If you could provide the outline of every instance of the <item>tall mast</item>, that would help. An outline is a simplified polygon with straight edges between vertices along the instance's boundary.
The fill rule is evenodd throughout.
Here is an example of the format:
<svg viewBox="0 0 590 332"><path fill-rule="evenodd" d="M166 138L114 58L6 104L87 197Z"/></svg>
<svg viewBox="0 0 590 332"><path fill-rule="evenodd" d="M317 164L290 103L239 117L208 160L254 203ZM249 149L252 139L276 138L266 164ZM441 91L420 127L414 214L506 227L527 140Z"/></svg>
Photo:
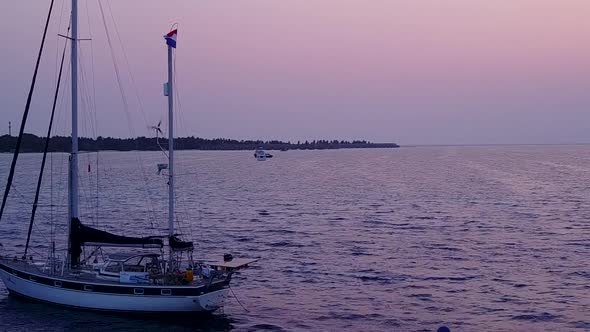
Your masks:
<svg viewBox="0 0 590 332"><path fill-rule="evenodd" d="M77 108L78 104L77 91L77 57L78 17L77 0L72 0L71 11L71 70L71 104L72 108L71 121L71 141L71 148L70 169L69 173L70 177L69 196L69 225L68 229L71 234L71 223L73 218L79 218L79 210L78 205L79 201L78 194L78 119ZM70 241L68 241L68 249L70 249ZM77 262L72 262L74 266Z"/></svg>
<svg viewBox="0 0 590 332"><path fill-rule="evenodd" d="M168 130L169 154L168 152L169 160L168 168L169 180L169 221L169 236L174 236L174 201L175 203L174 194L174 152L173 111L173 56L172 47L168 45L168 119Z"/></svg>
<svg viewBox="0 0 590 332"><path fill-rule="evenodd" d="M78 116L77 79L77 53L78 21L77 0L72 0L72 18L71 61L71 74L72 118L72 138L71 161L71 171L72 175L71 184L71 199L70 206L72 218L79 218L78 203Z"/></svg>

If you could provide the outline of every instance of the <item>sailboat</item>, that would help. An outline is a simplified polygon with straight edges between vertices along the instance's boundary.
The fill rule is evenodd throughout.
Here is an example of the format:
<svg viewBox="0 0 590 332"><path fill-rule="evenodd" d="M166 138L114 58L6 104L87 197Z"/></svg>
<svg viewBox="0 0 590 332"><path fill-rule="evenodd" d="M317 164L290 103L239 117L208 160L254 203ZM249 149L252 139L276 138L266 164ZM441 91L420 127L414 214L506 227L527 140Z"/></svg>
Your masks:
<svg viewBox="0 0 590 332"><path fill-rule="evenodd" d="M77 75L78 11L77 0L71 0L71 36L65 36L71 43L71 90L72 140L69 166L68 205L68 253L61 258L54 254L44 261L36 262L27 256L28 241L22 258L0 256L0 277L10 294L48 303L84 309L127 312L212 312L222 307L229 293L230 282L235 271L246 267L257 260L235 258L228 254L218 261L209 262L192 260L193 242L181 240L174 230L175 200L173 104L173 52L176 47L177 29L165 35L168 54L168 79L165 85L165 94L168 98L168 194L168 234L148 237L133 237L117 235L85 225L80 219L78 177L78 118ZM97 263L98 256L81 257L84 247L105 248L125 248L133 252L122 256L113 255ZM19 151L19 141L13 157L13 162L0 212L1 219ZM21 127L20 138L30 103L30 92ZM38 196L34 198L33 215L36 206ZM35 70L31 91L34 85L37 70Z"/></svg>

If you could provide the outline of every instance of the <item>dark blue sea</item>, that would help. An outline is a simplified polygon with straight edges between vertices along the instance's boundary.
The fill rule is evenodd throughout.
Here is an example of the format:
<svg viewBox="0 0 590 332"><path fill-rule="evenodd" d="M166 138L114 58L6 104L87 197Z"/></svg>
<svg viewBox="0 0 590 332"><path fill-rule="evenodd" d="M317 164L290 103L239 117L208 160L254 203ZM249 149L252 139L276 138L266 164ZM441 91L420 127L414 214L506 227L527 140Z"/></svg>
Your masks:
<svg viewBox="0 0 590 332"><path fill-rule="evenodd" d="M234 278L231 286L238 300L230 298L224 310L205 317L131 316L78 311L24 301L10 296L0 281L0 330L15 331L382 331L434 331L443 324L455 331L590 331L590 145L586 145L524 146L465 146L316 151L270 151L275 157L266 161L256 161L252 151L230 152L183 151L178 153L177 229L196 243L195 257L220 257L225 253L243 257L260 257L260 261ZM102 152L82 154L80 164L82 222L114 232L134 236L166 233L167 222L167 178L157 174L157 163L166 162L160 152ZM67 154L52 154L48 161L37 220L33 229L32 254L41 259L47 254L53 237L59 250L65 249L66 216ZM5 255L22 255L41 154L22 154L7 211L0 225L0 251ZM0 153L0 187L4 188L12 155Z"/></svg>

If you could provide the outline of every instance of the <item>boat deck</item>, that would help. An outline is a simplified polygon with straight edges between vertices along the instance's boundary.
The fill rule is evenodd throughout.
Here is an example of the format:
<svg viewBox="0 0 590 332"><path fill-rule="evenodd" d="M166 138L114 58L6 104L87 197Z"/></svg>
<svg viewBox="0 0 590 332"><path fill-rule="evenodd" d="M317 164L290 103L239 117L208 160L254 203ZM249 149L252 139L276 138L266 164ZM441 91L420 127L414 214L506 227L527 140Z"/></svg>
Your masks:
<svg viewBox="0 0 590 332"><path fill-rule="evenodd" d="M182 275L176 275L172 274L165 276L159 275L154 278L150 277L151 283L125 283L115 279L110 280L99 276L96 270L88 269L64 270L63 275L61 272L51 273L42 268L37 264L24 261L0 257L0 264L4 265L9 268L41 277L57 280L88 283L106 285L130 286L134 285L144 287L160 287L164 286L173 288L178 287L186 288L187 287L200 287L219 282L225 281L227 275L219 274L211 280L195 275L193 280L189 282L188 281L180 282L178 280L182 280ZM167 280L174 279L178 281L175 282L164 282L166 276Z"/></svg>

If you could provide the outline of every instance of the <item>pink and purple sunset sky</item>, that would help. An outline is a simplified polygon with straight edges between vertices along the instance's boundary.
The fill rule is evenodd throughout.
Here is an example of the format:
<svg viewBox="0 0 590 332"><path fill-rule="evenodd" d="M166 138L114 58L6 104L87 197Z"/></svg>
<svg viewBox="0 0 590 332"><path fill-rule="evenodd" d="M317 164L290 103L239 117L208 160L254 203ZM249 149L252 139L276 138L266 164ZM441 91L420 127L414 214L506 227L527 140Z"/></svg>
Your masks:
<svg viewBox="0 0 590 332"><path fill-rule="evenodd" d="M93 42L81 42L84 97L80 129L84 136L150 136L147 126L166 119L166 99L162 95L162 84L166 79L166 47L162 37L174 22L179 22L177 57L177 85L180 96L177 135L247 139L311 140L316 139L362 139L407 144L584 143L590 142L590 1L586 0L131 0L102 0L129 105L129 122L123 109L97 0L81 0L80 5L80 38L92 37ZM49 1L0 1L0 73L0 134L6 133L8 120L13 122L13 135L23 110ZM57 0L27 130L40 135L46 130L53 90L58 52L65 42L56 35L66 31L70 0ZM60 104L58 134L69 134L67 101ZM87 105L92 103L91 57L94 65L96 113ZM129 62L128 67L112 22L111 9ZM145 112L141 113L135 94L136 88ZM69 96L69 87L64 88L66 101ZM133 86L128 69L134 74Z"/></svg>

